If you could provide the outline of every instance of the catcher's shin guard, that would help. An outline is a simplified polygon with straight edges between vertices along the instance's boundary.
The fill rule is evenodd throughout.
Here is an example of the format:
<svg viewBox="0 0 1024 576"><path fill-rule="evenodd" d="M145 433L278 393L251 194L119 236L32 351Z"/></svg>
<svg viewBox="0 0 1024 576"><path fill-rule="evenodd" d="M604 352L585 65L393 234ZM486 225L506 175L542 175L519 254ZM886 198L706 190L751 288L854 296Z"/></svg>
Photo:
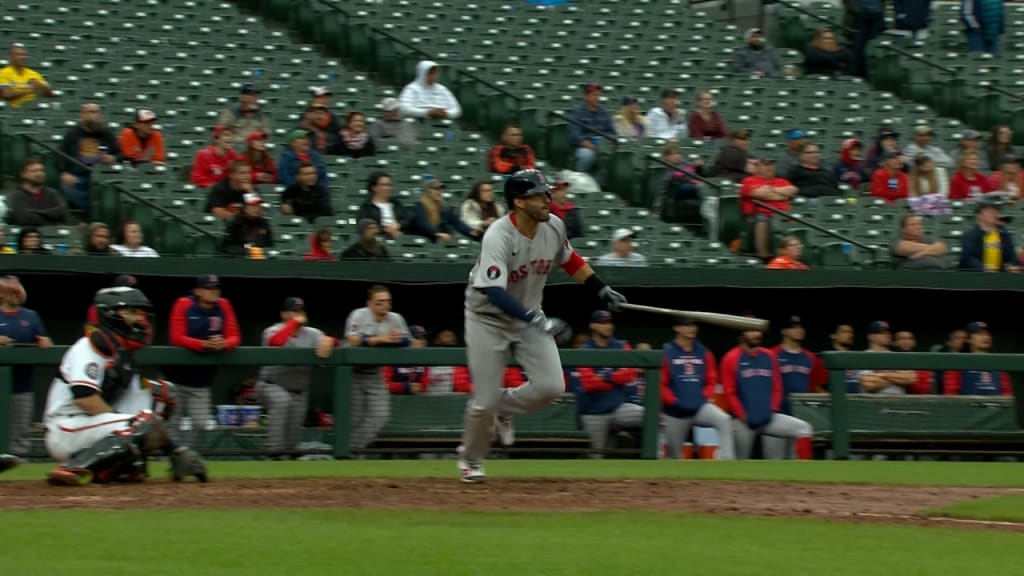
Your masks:
<svg viewBox="0 0 1024 576"><path fill-rule="evenodd" d="M48 473L48 482L55 485L83 485L91 482L104 483L114 480L127 471L138 468L139 464L144 468L145 462L141 452L130 437L116 434L104 438L73 455L69 461Z"/></svg>

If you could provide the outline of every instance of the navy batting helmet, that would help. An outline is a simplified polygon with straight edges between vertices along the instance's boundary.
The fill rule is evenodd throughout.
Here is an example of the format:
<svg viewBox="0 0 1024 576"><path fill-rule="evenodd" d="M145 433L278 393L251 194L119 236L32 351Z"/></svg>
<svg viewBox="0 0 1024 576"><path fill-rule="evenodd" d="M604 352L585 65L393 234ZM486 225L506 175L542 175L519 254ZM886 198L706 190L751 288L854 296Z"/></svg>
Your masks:
<svg viewBox="0 0 1024 576"><path fill-rule="evenodd" d="M504 184L504 194L509 209L513 209L514 199L540 194L551 194L551 187L544 175L538 170L529 169L519 171L514 173L507 178Z"/></svg>

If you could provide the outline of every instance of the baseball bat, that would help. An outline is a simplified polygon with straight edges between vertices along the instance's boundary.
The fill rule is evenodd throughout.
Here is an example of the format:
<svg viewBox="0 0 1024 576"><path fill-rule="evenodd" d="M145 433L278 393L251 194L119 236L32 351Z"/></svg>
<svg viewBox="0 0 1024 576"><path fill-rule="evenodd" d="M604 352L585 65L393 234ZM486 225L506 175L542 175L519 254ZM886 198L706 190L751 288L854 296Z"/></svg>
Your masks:
<svg viewBox="0 0 1024 576"><path fill-rule="evenodd" d="M629 303L623 303L618 306L623 309L680 317L703 323L741 330L756 330L765 331L769 324L768 320L758 318L709 312L680 310Z"/></svg>

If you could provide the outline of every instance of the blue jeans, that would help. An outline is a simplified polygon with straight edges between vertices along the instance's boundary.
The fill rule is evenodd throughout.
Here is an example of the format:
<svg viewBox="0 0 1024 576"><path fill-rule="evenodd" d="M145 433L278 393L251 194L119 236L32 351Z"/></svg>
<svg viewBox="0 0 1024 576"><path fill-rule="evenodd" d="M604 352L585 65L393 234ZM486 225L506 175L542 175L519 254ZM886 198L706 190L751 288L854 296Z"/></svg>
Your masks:
<svg viewBox="0 0 1024 576"><path fill-rule="evenodd" d="M580 172L588 173L592 171L597 160L597 152L593 149L582 147L577 147L575 154L575 171Z"/></svg>
<svg viewBox="0 0 1024 576"><path fill-rule="evenodd" d="M995 55L999 53L999 35L997 33L983 29L977 30L968 30L966 33L968 52L983 52Z"/></svg>
<svg viewBox="0 0 1024 576"><path fill-rule="evenodd" d="M66 200L70 209L83 211L87 217L90 215L90 207L91 201L89 192L90 176L76 175L77 182L73 185L62 184L62 190Z"/></svg>

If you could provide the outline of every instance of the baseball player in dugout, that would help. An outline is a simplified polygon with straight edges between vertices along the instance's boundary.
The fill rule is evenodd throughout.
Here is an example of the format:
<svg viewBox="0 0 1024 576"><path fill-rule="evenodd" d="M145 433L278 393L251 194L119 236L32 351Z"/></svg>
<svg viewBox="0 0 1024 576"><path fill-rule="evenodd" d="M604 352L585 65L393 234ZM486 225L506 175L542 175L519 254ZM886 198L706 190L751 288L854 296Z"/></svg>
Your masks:
<svg viewBox="0 0 1024 576"><path fill-rule="evenodd" d="M48 474L50 484L75 486L95 482L140 482L147 476L147 457L154 454L166 455L170 459L172 479L178 481L192 475L204 483L207 478L205 465L197 453L174 442L168 434L165 422L175 405L174 386L170 382L140 377L135 361L135 352L152 343L151 302L141 291L126 286L101 289L93 299L99 319L64 355L49 390L44 416L46 449L59 465Z"/></svg>
<svg viewBox="0 0 1024 576"><path fill-rule="evenodd" d="M547 317L541 308L544 285L554 265L561 267L573 280L586 286L614 311L626 298L606 285L572 247L567 237L564 221L551 214L551 185L539 170L523 170L510 175L504 182L504 195L509 212L488 227L482 239L480 254L470 274L465 296L465 336L468 366L473 384L472 396L466 407L462 442L458 449L458 470L462 482L479 483L485 481L484 460L489 451L495 426L503 443L514 438L511 417L536 412L563 395L564 378L556 341L567 341L571 336L567 324L562 320ZM530 380L515 388L502 388L503 375L510 353L521 365Z"/></svg>
<svg viewBox="0 0 1024 576"><path fill-rule="evenodd" d="M298 444L307 409L309 389L313 368L311 364L300 366L265 366L261 368L256 390L261 403L267 411L267 438L266 449L273 459L285 459L283 452L295 449ZM282 303L279 322L265 329L262 335L263 346L312 349L317 358L328 358L340 343L338 339L326 335L321 330L309 326L304 300L297 297L289 297Z"/></svg>
<svg viewBox="0 0 1024 576"><path fill-rule="evenodd" d="M413 342L404 317L392 311L393 299L389 289L381 285L373 285L368 290L366 306L352 311L347 318L345 337L349 346L408 347ZM390 393L379 366L354 366L353 370L350 445L352 449L363 449L373 441L388 421L390 414Z"/></svg>
<svg viewBox="0 0 1024 576"><path fill-rule="evenodd" d="M227 299L222 297L219 278L211 273L199 276L192 294L177 299L170 314L169 329L169 344L203 354L216 354L236 349L241 343L240 330L233 307ZM187 434L182 433L183 443L198 446L201 436L211 419L211 401L210 388L218 370L216 365L197 365L189 366L177 365L165 367L164 374L178 385L178 407L170 424L174 434L181 433L181 418L188 416L191 420L191 427Z"/></svg>
<svg viewBox="0 0 1024 576"><path fill-rule="evenodd" d="M41 348L49 348L52 343L38 314L34 311L23 306L27 298L26 290L16 276L0 276L0 346L37 346ZM30 429L33 411L33 399L32 386L35 369L32 365L12 366L13 385L10 400L11 408L10 449L15 454L26 455L30 450ZM0 459L0 469L4 468Z"/></svg>

